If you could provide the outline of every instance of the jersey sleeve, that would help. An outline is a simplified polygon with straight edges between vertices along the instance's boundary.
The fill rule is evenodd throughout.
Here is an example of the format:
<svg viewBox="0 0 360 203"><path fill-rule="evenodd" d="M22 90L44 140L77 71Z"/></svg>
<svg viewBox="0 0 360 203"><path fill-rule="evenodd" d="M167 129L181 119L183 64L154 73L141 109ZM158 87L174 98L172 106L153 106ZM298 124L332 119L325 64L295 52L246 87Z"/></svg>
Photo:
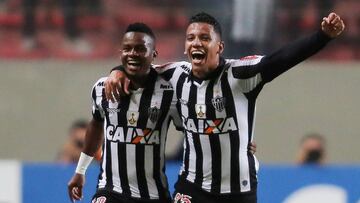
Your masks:
<svg viewBox="0 0 360 203"><path fill-rule="evenodd" d="M259 64L257 68L258 68L265 82L269 82L275 78L306 59L320 51L331 39L330 37L326 35L323 31L319 30L311 35L301 38L283 47L269 55L264 57Z"/></svg>
<svg viewBox="0 0 360 203"><path fill-rule="evenodd" d="M269 55L265 56L251 56L245 57L239 60L235 60L231 62L232 66L232 73L235 78L242 80L245 90L250 90L254 88L260 84L264 84L271 81L275 78L306 59L315 54L323 48L331 39L325 33L320 30L311 35L301 38L283 47Z"/></svg>
<svg viewBox="0 0 360 203"><path fill-rule="evenodd" d="M104 122L104 112L102 106L101 108L101 103L103 96L104 83L105 79L103 78L101 78L95 83L92 89L91 95L92 101L92 115L94 120L102 122L103 120Z"/></svg>
<svg viewBox="0 0 360 203"><path fill-rule="evenodd" d="M181 73L185 73L189 74L191 70L191 64L187 62L183 61L179 62L173 62L161 65L154 66L155 70L160 74L162 78L169 82L173 85L175 85L178 77Z"/></svg>
<svg viewBox="0 0 360 203"><path fill-rule="evenodd" d="M230 67L232 76L237 80L236 82L240 89L240 91L245 93L249 92L253 90L260 85L263 84L263 78L262 78L260 70L257 69L257 66L261 61L264 56L256 55L252 55L254 56L250 56L244 57L238 60L230 60Z"/></svg>

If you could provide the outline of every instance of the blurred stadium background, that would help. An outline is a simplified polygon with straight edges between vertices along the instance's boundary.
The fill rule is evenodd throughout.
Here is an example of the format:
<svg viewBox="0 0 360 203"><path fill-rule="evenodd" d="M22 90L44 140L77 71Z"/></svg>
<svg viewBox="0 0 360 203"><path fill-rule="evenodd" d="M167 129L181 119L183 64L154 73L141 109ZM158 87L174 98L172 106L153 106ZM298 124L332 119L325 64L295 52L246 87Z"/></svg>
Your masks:
<svg viewBox="0 0 360 203"><path fill-rule="evenodd" d="M43 196L56 197L42 192L40 187L34 194L27 190L36 185L52 184L44 186L50 188L61 188L65 191L66 183L71 176L74 166L54 163L58 152L67 139L68 128L74 120L81 118L90 119L91 115L90 89L99 77L108 75L110 69L119 63L117 51L122 34L128 24L137 21L145 22L153 28L158 39L157 44L159 56L155 63L180 60L186 60L183 55L184 34L188 17L201 10L211 13L222 23L226 47L224 56L236 58L252 54L266 54L299 37L317 30L322 18L333 10L342 17L347 27L344 34L338 39L330 44L319 54L280 77L265 87L258 100L255 139L258 146L257 156L264 167L264 173L259 175L264 179L263 186L260 178L261 201L265 194L272 192L266 184L266 180L277 182L265 175L276 177L278 173L293 171L296 153L302 136L312 132L323 134L327 142L327 163L332 165L325 170L336 171L320 179L317 171L310 172L314 176L306 176L310 182L291 183L302 187L311 183L328 183L344 185L355 185L360 182L360 147L360 118L360 95L357 89L360 85L360 0L307 0L303 1L287 0L199 0L192 1L138 0L83 0L69 6L62 1L46 0L31 1L27 0L0 0L0 114L0 167L0 178L7 178L0 188L0 203L38 202L67 202L67 196L61 192L53 192L63 199L36 199L35 197ZM173 130L168 139L167 155L174 156L183 137ZM334 203L360 201L360 191L345 187L346 198L342 202L330 197ZM52 182L46 182L46 171L61 174ZM285 198L297 188L284 190L284 195L273 202L285 202ZM35 176L32 170L38 170L42 177ZM332 181L331 177L340 177L340 180ZM88 187L93 190L93 184L89 181ZM337 167L341 168L337 173Z"/></svg>

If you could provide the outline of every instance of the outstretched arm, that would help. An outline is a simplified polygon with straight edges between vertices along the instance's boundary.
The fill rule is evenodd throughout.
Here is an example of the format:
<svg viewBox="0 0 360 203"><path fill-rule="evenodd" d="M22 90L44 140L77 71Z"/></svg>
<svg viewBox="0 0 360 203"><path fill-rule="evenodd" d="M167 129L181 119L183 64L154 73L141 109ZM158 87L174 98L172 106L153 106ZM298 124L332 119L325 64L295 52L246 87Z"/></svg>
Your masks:
<svg viewBox="0 0 360 203"><path fill-rule="evenodd" d="M82 189L85 183L85 172L92 159L97 151L100 147L103 140L102 131L103 122L92 119L87 128L85 139L85 146L83 151L81 154L76 171L76 172L71 179L68 184L68 193L69 197L72 202L82 199L83 194L82 193Z"/></svg>
<svg viewBox="0 0 360 203"><path fill-rule="evenodd" d="M292 67L308 58L316 53L324 47L331 39L335 38L341 34L345 28L343 21L338 15L334 13L330 13L327 17L324 17L321 26L321 30L320 30L312 35L302 38L288 45L269 55L264 57L258 67L258 71L260 71L265 82L269 82L278 76Z"/></svg>

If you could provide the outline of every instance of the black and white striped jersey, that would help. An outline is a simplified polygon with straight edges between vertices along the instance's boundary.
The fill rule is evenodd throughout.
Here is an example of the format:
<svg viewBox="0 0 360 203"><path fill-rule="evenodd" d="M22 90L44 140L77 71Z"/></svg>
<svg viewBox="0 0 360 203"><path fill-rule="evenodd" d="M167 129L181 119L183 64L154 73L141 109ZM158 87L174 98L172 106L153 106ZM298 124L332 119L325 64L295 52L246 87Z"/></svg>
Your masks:
<svg viewBox="0 0 360 203"><path fill-rule="evenodd" d="M173 119L176 126L182 126L175 106L173 90L171 85L160 77L153 68L144 87L132 92L131 96L126 97L122 97L120 102L113 102L106 100L104 92L104 82L107 78L102 78L97 81L92 90L93 108L92 113L95 120L104 121L104 132L103 155L98 183L98 188L117 192L125 196L144 199L163 199L169 197L168 186L167 179L165 175L165 158L164 156L166 137L170 120Z"/></svg>
<svg viewBox="0 0 360 203"><path fill-rule="evenodd" d="M249 144L253 140L254 132L255 108L256 98L265 84L292 67L320 50L330 40L323 32L319 32L293 43L268 56L251 56L236 60L230 59L220 59L219 67L205 80L199 79L192 75L190 62L176 62L159 69L164 78L170 82L174 88L175 94L178 100L177 107L182 118L185 135L183 162L180 172L180 177L195 184L204 190L215 194L248 192L256 187L257 181L258 162L254 155L248 151Z"/></svg>

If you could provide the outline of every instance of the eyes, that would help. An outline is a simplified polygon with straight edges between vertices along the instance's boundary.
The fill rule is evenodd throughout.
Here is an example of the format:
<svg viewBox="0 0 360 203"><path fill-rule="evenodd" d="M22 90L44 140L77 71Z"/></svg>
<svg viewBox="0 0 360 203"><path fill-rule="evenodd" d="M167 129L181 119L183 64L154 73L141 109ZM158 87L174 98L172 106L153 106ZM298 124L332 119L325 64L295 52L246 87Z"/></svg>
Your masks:
<svg viewBox="0 0 360 203"><path fill-rule="evenodd" d="M143 53L147 52L147 50L146 46L140 45L132 46L128 45L124 45L122 51L125 52L131 52L133 50L138 53Z"/></svg>
<svg viewBox="0 0 360 203"><path fill-rule="evenodd" d="M211 41L211 37L207 34L202 34L199 36L195 36L194 34L190 34L186 36L186 40L190 42L194 40L198 37L199 40L204 42L208 42Z"/></svg>

